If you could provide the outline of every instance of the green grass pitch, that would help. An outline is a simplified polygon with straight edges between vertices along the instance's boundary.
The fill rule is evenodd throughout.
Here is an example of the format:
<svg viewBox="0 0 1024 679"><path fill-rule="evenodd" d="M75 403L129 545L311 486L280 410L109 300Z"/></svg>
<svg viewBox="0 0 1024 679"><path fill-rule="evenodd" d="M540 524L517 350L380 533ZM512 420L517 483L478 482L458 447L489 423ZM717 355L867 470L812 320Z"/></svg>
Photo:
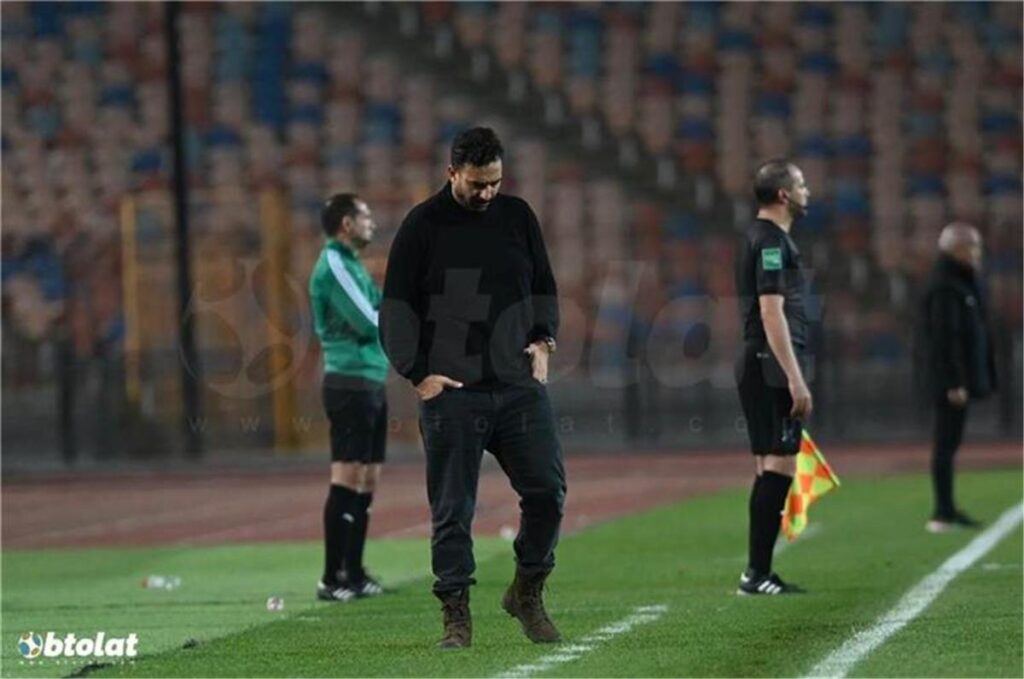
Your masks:
<svg viewBox="0 0 1024 679"><path fill-rule="evenodd" d="M440 632L439 605L429 593L429 556L426 540L371 541L367 561L384 582L398 585L394 594L348 604L317 603L312 597L321 559L319 543L191 548L15 551L2 554L2 676L69 676L86 662L24 661L15 644L21 632L139 634L140 656L132 663L95 668L89 676L493 676L557 652L558 647L531 645L497 603L513 569L510 543L491 538L477 540L478 586L472 590L475 635L472 649L442 652L432 647ZM746 495L745 489L692 500L597 526L563 539L547 595L549 609L570 644L628 616L638 606L665 605L667 613L541 673L548 676L798 676L884 612L908 589L970 541L975 532L924 533L931 493L925 476L851 479L811 510L815 533L785 548L776 559L777 571L811 590L807 595L788 597L736 597L733 592L745 559ZM1019 528L954 581L929 608L853 669L853 676L1022 676L1022 534ZM989 523L1023 497L1021 470L959 474L957 491L965 507ZM143 589L139 583L148 573L181 576L183 585L172 591ZM268 596L284 597L284 611L266 611ZM182 649L189 638L199 645Z"/></svg>

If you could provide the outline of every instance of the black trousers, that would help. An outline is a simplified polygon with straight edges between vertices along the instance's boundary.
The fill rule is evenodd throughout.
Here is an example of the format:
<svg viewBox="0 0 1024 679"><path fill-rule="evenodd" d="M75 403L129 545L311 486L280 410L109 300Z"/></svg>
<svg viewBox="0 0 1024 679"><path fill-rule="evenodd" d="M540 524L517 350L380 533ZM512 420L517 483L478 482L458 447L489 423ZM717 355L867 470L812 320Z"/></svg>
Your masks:
<svg viewBox="0 0 1024 679"><path fill-rule="evenodd" d="M967 415L967 406L959 407L950 404L944 395L935 401L934 442L932 461L932 476L935 499L934 518L952 518L956 510L953 494L954 457L961 443Z"/></svg>
<svg viewBox="0 0 1024 679"><path fill-rule="evenodd" d="M554 567L554 553L563 512L566 484L561 450L556 436L553 415L546 389L541 383L532 382L526 385L502 387L487 391L447 389L435 398L421 403L420 425L427 456L427 486L432 518L432 568L436 579L433 588L435 592L456 591L474 583L475 562L472 550L471 526L475 510L482 454L485 449L495 456L520 498L521 520L514 547L518 567L527 573L548 572Z"/></svg>

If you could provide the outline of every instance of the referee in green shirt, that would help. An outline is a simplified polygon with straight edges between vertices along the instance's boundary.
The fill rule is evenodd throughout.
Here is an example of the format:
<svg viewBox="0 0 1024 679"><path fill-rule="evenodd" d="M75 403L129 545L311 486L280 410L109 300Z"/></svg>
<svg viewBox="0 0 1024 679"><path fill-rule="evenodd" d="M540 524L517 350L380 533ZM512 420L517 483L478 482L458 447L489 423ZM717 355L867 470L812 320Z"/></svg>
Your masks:
<svg viewBox="0 0 1024 679"><path fill-rule="evenodd" d="M316 595L321 600L346 601L382 593L382 588L363 568L363 553L368 529L369 509L385 455L388 420L385 384L388 366L378 335L378 310L382 294L359 259L359 254L372 240L376 227L367 204L354 194L344 193L332 196L322 207L321 221L327 240L310 277L309 290L316 333L320 341L324 360L323 403L330 425L331 455L331 484L324 510L325 567Z"/></svg>

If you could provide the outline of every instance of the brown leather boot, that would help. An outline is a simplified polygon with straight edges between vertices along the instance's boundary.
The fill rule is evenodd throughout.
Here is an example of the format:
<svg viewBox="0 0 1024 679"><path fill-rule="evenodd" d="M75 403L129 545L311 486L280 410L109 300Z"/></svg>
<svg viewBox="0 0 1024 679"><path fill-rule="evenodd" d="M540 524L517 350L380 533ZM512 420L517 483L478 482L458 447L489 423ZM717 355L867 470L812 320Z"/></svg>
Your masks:
<svg viewBox="0 0 1024 679"><path fill-rule="evenodd" d="M526 636L535 643L551 643L561 641L560 633L551 620L545 610L542 597L543 586L548 573L526 574L517 569L514 580L503 597L502 606L509 615L518 619Z"/></svg>
<svg viewBox="0 0 1024 679"><path fill-rule="evenodd" d="M472 623L469 605L469 592L468 587L458 591L434 593L442 603L444 634L437 646L444 649L457 648L465 648L471 646L472 632Z"/></svg>

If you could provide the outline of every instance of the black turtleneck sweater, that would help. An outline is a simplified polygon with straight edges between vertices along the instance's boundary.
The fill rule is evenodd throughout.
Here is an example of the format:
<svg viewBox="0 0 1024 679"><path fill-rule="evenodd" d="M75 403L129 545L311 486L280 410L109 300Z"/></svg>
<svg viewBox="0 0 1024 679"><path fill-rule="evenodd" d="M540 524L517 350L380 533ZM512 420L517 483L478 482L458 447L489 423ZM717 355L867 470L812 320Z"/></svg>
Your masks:
<svg viewBox="0 0 1024 679"><path fill-rule="evenodd" d="M943 254L939 259L929 277L922 300L923 339L925 343L929 381L937 396L944 399L947 389L966 387L973 398L981 398L991 393L997 385L986 298L984 288L973 269Z"/></svg>
<svg viewBox="0 0 1024 679"><path fill-rule="evenodd" d="M558 325L557 291L537 218L527 203L520 198L499 194L482 213L463 208L453 197L448 183L439 192L410 211L396 235L389 255L379 322L383 349L396 370L415 385L429 374L441 374L463 383L466 388L486 389L529 381L531 374L529 357L522 352L531 341L556 336Z"/></svg>

